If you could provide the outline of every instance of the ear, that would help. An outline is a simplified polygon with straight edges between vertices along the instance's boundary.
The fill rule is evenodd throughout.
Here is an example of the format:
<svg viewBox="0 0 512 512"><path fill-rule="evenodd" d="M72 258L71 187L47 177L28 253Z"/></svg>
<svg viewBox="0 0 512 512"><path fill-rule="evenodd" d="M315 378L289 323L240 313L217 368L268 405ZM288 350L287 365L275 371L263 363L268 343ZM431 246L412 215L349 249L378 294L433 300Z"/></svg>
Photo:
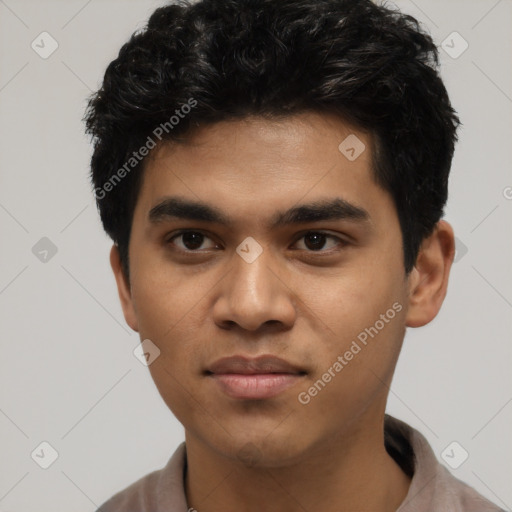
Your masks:
<svg viewBox="0 0 512 512"><path fill-rule="evenodd" d="M121 261L119 251L116 245L113 245L110 252L110 262L116 281L120 300L126 322L134 331L138 332L138 325L137 318L133 304L130 286L121 266Z"/></svg>
<svg viewBox="0 0 512 512"><path fill-rule="evenodd" d="M431 235L422 242L415 265L408 278L409 288L408 309L405 324L409 327L419 327L427 324L433 320L439 311L446 295L450 270L455 254L454 234L451 225L445 221L438 221Z"/></svg>

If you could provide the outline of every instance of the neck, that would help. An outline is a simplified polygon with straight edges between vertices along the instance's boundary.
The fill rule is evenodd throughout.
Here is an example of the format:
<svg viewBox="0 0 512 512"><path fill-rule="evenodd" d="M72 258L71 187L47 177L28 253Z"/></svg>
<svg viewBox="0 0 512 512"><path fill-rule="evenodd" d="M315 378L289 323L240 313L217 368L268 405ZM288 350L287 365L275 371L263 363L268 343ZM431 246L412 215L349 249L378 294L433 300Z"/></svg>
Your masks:
<svg viewBox="0 0 512 512"><path fill-rule="evenodd" d="M187 471L185 486L189 506L200 512L224 512L228 510L243 510L247 512L294 512L298 510L321 510L325 512L338 512L358 510L371 510L375 512L395 512L405 498L411 481L385 450L383 434L383 421L375 429L353 430L303 454L293 463L277 467L266 467L261 457L258 466L251 467L223 456L186 431L187 461Z"/></svg>

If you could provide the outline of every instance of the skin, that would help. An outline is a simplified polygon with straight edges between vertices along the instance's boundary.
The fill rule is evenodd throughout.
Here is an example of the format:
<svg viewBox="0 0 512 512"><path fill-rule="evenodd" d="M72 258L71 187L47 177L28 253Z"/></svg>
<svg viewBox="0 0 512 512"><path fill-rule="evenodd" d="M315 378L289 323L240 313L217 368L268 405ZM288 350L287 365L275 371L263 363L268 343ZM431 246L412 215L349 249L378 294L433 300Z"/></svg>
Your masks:
<svg viewBox="0 0 512 512"><path fill-rule="evenodd" d="M162 353L148 368L163 399L185 428L188 468L185 485L189 505L201 512L232 510L282 512L301 510L346 511L353 510L395 511L406 496L410 481L384 449L383 424L387 395L407 327L424 326L436 316L445 297L449 273L455 250L453 231L448 223L440 220L430 237L424 240L414 269L407 276L404 271L401 232L392 196L374 182L371 171L372 137L331 115L308 112L275 122L255 117L212 124L192 133L186 143L161 145L149 156L133 220L130 248L130 283L123 274L116 246L111 249L111 260L126 321L143 339L151 339ZM262 400L242 400L228 397L203 371L218 358L240 354L252 357L263 354L277 355L308 372L278 396ZM269 229L267 223L275 213L303 203L339 197L368 211L368 223L334 220ZM180 219L171 219L152 225L147 212L165 197L171 195L207 203L218 208L233 220L233 227ZM309 389L350 346L360 332L371 326L397 301L403 308L306 406L297 401L298 394ZM355 134L367 147L355 161L349 161L337 147L350 134ZM256 260L248 264L235 250L250 235L264 250ZM199 230L206 236L191 250L182 237L170 239L179 229ZM303 237L309 231L321 231L339 239L326 237L319 251Z"/></svg>

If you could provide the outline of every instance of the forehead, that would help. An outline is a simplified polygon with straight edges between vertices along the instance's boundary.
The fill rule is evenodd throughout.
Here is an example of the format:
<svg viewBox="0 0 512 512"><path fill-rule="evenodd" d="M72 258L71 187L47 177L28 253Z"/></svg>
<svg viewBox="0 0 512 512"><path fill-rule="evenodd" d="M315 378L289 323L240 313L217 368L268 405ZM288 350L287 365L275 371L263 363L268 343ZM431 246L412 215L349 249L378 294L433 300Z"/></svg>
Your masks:
<svg viewBox="0 0 512 512"><path fill-rule="evenodd" d="M344 122L338 117L313 113L305 113L278 120L272 120L256 117L225 121L202 127L191 133L183 143L166 143L156 148L147 161L139 197L139 205L147 218L166 196L178 196L195 202L218 206L218 210L233 217L246 215L270 222L277 219L278 213L294 205L339 200L370 213L377 204L376 197L387 193L374 182L372 170L372 140L370 135Z"/></svg>
<svg viewBox="0 0 512 512"><path fill-rule="evenodd" d="M188 158L208 158L208 162L213 163L220 159L225 167L227 157L241 171L245 161L243 168L249 170L253 166L251 162L246 160L251 155L260 166L267 164L275 165L279 160L289 169L295 167L303 167L299 164L310 164L321 163L320 155L344 157L355 169L366 163L370 164L372 138L370 134L361 130L332 114L313 112L305 112L275 119L269 119L259 116L250 116L240 119L233 119L200 126L184 137L180 143L167 142L160 145L151 155L152 165L172 154L176 162L183 154ZM316 167L309 165L311 172Z"/></svg>

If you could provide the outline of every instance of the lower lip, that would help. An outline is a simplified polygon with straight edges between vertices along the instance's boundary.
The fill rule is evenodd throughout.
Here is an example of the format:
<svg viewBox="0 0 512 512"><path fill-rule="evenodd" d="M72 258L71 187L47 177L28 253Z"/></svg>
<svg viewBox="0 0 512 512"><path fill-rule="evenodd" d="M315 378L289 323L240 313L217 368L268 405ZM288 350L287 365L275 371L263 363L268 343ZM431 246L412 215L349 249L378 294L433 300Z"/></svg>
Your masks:
<svg viewBox="0 0 512 512"><path fill-rule="evenodd" d="M225 394L233 398L244 399L263 399L275 396L297 383L301 376L297 374L255 374L251 375L243 374L215 374L211 376L220 387Z"/></svg>

